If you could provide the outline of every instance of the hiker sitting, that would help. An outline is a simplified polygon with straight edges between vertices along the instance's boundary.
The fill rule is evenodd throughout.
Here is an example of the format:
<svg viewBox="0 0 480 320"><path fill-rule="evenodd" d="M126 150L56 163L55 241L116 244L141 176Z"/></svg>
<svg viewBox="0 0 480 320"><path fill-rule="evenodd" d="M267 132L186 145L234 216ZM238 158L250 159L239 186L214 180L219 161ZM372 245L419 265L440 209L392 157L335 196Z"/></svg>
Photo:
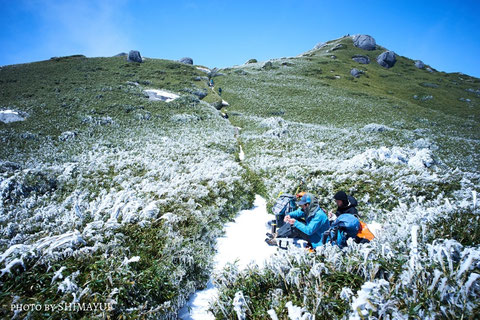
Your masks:
<svg viewBox="0 0 480 320"><path fill-rule="evenodd" d="M329 229L330 225L326 214L319 206L318 201L312 194L306 193L297 204L300 208L287 214L284 219L285 223L283 226L278 229L272 239L267 239L267 244L276 245L276 238L300 238L307 241L315 248L322 244L322 234ZM305 224L299 221L301 218L305 219Z"/></svg>
<svg viewBox="0 0 480 320"><path fill-rule="evenodd" d="M343 191L338 191L334 196L337 206L337 210L335 214L331 210L329 213L329 219L331 223L330 229L325 232L322 239L322 244L329 243L337 245L341 248L347 246L347 240L352 237L356 243L367 243L374 239L375 237L368 227L366 223L360 220L360 217L356 208L357 204L357 200L353 196L349 196Z"/></svg>
<svg viewBox="0 0 480 320"><path fill-rule="evenodd" d="M360 217L356 208L358 203L356 199L352 196L347 195L344 191L338 191L334 196L337 205L337 209L335 214L333 214L333 211L330 211L328 216L330 220L334 220L338 218L341 214L351 214L359 219Z"/></svg>

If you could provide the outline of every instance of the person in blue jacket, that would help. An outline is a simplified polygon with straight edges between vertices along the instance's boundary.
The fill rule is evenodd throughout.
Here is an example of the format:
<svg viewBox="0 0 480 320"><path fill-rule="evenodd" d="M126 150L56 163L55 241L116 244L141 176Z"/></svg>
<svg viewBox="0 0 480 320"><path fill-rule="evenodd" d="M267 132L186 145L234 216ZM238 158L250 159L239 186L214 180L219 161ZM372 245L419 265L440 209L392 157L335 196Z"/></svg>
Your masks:
<svg viewBox="0 0 480 320"><path fill-rule="evenodd" d="M311 193L305 193L297 204L299 208L285 216L284 221L287 223L279 229L278 229L276 237L301 238L308 241L315 248L320 245L322 245L322 234L330 228L330 224L326 213L319 207L318 201ZM298 221L302 218L305 222ZM270 240L275 241L275 238Z"/></svg>

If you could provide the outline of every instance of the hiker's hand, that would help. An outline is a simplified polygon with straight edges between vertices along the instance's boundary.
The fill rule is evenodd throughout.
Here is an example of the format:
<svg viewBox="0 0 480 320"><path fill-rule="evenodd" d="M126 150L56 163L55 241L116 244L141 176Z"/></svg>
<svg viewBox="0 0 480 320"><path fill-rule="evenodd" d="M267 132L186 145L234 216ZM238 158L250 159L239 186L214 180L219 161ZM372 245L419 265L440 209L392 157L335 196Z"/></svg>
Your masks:
<svg viewBox="0 0 480 320"><path fill-rule="evenodd" d="M284 222L288 222L290 218L291 219L292 218L288 215L287 214L284 218Z"/></svg>
<svg viewBox="0 0 480 320"><path fill-rule="evenodd" d="M291 225L293 225L294 224L296 220L292 218L290 218L285 222L287 222Z"/></svg>
<svg viewBox="0 0 480 320"><path fill-rule="evenodd" d="M333 215L333 210L332 210L328 212L328 218L331 219L332 219Z"/></svg>

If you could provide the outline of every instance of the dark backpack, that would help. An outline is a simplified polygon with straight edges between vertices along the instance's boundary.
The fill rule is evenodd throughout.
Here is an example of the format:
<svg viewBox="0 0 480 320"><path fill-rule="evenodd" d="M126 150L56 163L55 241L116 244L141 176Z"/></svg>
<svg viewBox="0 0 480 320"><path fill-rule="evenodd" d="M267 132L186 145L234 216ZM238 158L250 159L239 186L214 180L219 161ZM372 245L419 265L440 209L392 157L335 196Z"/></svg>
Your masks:
<svg viewBox="0 0 480 320"><path fill-rule="evenodd" d="M277 228L280 228L284 223L284 217L289 213L296 210L297 208L296 201L297 199L295 195L285 194L283 194L279 196L279 197L272 208L272 213L276 216Z"/></svg>

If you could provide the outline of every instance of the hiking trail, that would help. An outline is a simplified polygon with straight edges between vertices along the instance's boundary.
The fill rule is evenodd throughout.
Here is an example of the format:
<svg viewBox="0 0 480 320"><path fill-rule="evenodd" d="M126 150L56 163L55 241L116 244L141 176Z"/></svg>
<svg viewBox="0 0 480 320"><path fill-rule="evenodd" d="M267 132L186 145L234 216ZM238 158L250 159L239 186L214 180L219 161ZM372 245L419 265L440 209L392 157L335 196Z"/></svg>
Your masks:
<svg viewBox="0 0 480 320"><path fill-rule="evenodd" d="M267 213L266 204L266 200L257 194L256 196L253 209L242 210L233 222L225 224L225 235L217 239L217 252L214 259L214 269L212 273L220 272L228 263L236 263L240 270L244 269L251 263L262 266L265 260L275 252L277 248L268 245L264 242L268 221L272 219L271 215ZM207 288L203 290L198 291L192 295L186 305L180 310L178 315L180 319L187 320L203 320L214 319L213 314L208 311L210 303L217 298L218 291L210 279L207 284ZM248 230L248 236L246 236L246 230Z"/></svg>

